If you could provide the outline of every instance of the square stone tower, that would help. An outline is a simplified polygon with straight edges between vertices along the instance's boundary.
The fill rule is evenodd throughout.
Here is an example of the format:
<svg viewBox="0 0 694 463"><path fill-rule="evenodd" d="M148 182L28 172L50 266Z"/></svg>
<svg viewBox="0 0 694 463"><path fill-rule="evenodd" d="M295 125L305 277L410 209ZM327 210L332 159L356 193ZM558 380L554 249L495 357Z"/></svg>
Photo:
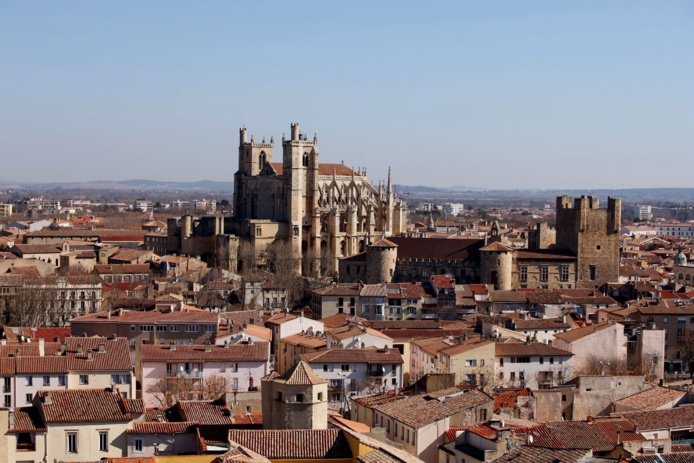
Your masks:
<svg viewBox="0 0 694 463"><path fill-rule="evenodd" d="M569 250L577 256L577 287L594 289L599 288L605 283L618 281L619 271L619 240L621 224L621 200L608 197L608 204L606 209L600 208L598 197L584 196L574 200L568 196L557 197L556 226L556 249Z"/></svg>

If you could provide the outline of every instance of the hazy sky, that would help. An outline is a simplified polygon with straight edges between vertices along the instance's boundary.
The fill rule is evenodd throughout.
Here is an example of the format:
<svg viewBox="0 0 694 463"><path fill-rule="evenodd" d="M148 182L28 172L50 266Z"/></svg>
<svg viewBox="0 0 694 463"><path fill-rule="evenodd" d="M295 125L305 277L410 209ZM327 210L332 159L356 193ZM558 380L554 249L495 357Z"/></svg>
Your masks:
<svg viewBox="0 0 694 463"><path fill-rule="evenodd" d="M318 133L321 161L368 167L369 179L382 179L392 164L394 182L407 185L542 188L692 187L694 182L694 1L454 1L450 2L216 1L0 1L0 179L24 181L66 181L108 179L230 180L237 168L238 128L244 124L257 140L274 135L277 142L295 120L309 136ZM281 159L281 145L277 143L276 159Z"/></svg>

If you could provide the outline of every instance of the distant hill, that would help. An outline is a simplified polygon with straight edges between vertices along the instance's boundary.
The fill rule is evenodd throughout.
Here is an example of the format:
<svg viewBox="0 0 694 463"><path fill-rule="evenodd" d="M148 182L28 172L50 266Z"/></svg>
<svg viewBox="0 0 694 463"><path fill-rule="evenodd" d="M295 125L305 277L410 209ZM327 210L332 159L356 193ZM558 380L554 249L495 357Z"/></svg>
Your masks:
<svg viewBox="0 0 694 463"><path fill-rule="evenodd" d="M123 190L121 189L144 191L199 191L222 192L233 192L233 182L223 182L208 180L202 180L186 182L161 181L142 179L134 179L130 180L115 181L109 180L81 182L60 182L44 183L5 181L0 179L0 188L6 189L10 188L17 189L21 189L46 190L59 188L66 189L105 190Z"/></svg>

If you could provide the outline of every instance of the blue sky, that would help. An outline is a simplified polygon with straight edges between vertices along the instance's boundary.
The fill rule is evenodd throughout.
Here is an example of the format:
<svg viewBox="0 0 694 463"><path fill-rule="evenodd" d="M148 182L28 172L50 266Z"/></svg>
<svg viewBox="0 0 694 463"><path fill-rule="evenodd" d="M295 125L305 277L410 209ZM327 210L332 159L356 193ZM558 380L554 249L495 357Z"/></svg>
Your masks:
<svg viewBox="0 0 694 463"><path fill-rule="evenodd" d="M694 161L694 1L571 1L339 2L0 1L0 180L61 181L112 179L230 180L237 167L238 128L244 124L257 139L274 134L276 142L295 120L309 136L318 133L321 161L368 167L369 179L384 178L390 164L396 184L446 186L459 185L490 188L586 188L693 187Z"/></svg>

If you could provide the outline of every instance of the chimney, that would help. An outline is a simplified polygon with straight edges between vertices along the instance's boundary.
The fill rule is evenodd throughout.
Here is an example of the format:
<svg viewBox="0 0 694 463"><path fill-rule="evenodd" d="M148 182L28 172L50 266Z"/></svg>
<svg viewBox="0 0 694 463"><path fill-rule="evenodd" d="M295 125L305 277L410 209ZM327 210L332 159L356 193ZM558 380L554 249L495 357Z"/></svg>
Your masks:
<svg viewBox="0 0 694 463"><path fill-rule="evenodd" d="M105 353L105 344L103 343L99 343L98 346L98 352L101 353Z"/></svg>
<svg viewBox="0 0 694 463"><path fill-rule="evenodd" d="M45 341L42 337L40 340L39 338L39 356L43 357L44 355L45 357Z"/></svg>
<svg viewBox="0 0 694 463"><path fill-rule="evenodd" d="M52 402L51 391L45 391L43 397L43 403L47 404L51 404Z"/></svg>
<svg viewBox="0 0 694 463"><path fill-rule="evenodd" d="M384 346L383 350L384 354L388 354L389 352L389 348L386 344L386 346Z"/></svg>
<svg viewBox="0 0 694 463"><path fill-rule="evenodd" d="M15 357L20 357L21 355L21 349L18 347L15 352Z"/></svg>
<svg viewBox="0 0 694 463"><path fill-rule="evenodd" d="M169 348L170 351L175 351L176 349L176 345L175 341L170 341Z"/></svg>
<svg viewBox="0 0 694 463"><path fill-rule="evenodd" d="M82 344L78 344L77 347L77 354L83 354L84 352Z"/></svg>
<svg viewBox="0 0 694 463"><path fill-rule="evenodd" d="M87 360L91 361L92 359L93 361L93 351L90 347L88 350L87 348Z"/></svg>
<svg viewBox="0 0 694 463"><path fill-rule="evenodd" d="M9 415L9 429L13 429L15 426L15 409L10 407L8 411Z"/></svg>
<svg viewBox="0 0 694 463"><path fill-rule="evenodd" d="M211 344L209 340L206 340L204 344L204 348L205 352L211 352Z"/></svg>
<svg viewBox="0 0 694 463"><path fill-rule="evenodd" d="M246 320L244 320L242 324L242 329L244 330L246 329L248 325Z"/></svg>

